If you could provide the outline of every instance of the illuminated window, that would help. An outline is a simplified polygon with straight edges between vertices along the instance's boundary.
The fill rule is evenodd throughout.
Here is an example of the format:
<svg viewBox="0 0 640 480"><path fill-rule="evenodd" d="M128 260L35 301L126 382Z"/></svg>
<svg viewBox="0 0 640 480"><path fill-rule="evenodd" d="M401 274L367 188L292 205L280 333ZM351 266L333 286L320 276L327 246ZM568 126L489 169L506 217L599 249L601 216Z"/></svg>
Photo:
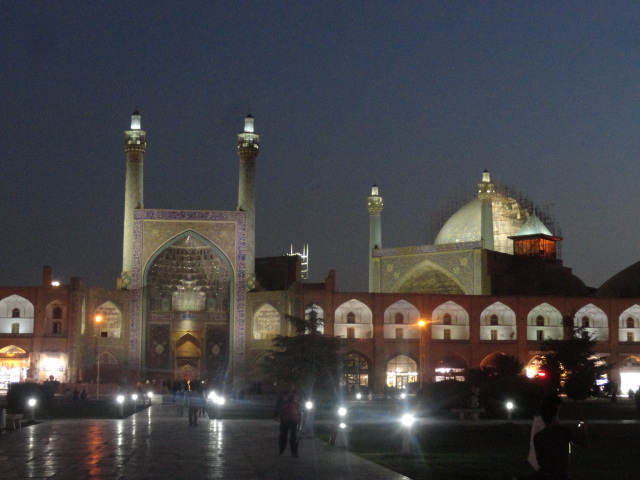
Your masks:
<svg viewBox="0 0 640 480"><path fill-rule="evenodd" d="M402 340L403 338L403 329L401 328L396 328L395 331L396 335L396 339L398 340Z"/></svg>
<svg viewBox="0 0 640 480"><path fill-rule="evenodd" d="M634 333L632 332L627 332L627 341L630 342L634 342Z"/></svg>
<svg viewBox="0 0 640 480"><path fill-rule="evenodd" d="M270 339L281 333L281 316L277 309L268 303L263 305L255 312L253 322L253 339Z"/></svg>
<svg viewBox="0 0 640 480"><path fill-rule="evenodd" d="M57 307L53 309L53 319L62 319L62 309L59 307Z"/></svg>
<svg viewBox="0 0 640 480"><path fill-rule="evenodd" d="M446 325L451 325L452 323L452 319L450 314L449 313L445 313L443 317L443 324Z"/></svg>
<svg viewBox="0 0 640 480"><path fill-rule="evenodd" d="M20 332L20 324L18 323L12 323L11 326L11 333L14 334L19 334Z"/></svg>
<svg viewBox="0 0 640 480"><path fill-rule="evenodd" d="M451 340L451 329L444 329L443 333L444 335L444 340Z"/></svg>
<svg viewBox="0 0 640 480"><path fill-rule="evenodd" d="M121 338L122 316L120 311L115 304L109 301L103 304L95 310L94 317L98 315L102 316L103 320L100 325L100 329L101 335L105 334L109 338Z"/></svg>
<svg viewBox="0 0 640 480"><path fill-rule="evenodd" d="M354 339L355 337L355 328L351 327L348 327L347 330L347 338L350 339Z"/></svg>
<svg viewBox="0 0 640 480"><path fill-rule="evenodd" d="M53 322L53 334L61 334L62 332L62 323L60 322Z"/></svg>
<svg viewBox="0 0 640 480"><path fill-rule="evenodd" d="M15 307L12 311L12 318L19 318L20 316L20 309L16 308Z"/></svg>
<svg viewBox="0 0 640 480"><path fill-rule="evenodd" d="M628 317L626 321L627 325L627 328L634 328L634 319L632 317Z"/></svg>
<svg viewBox="0 0 640 480"><path fill-rule="evenodd" d="M497 341L498 339L498 334L497 330L491 330L490 333L490 339L493 341Z"/></svg>
<svg viewBox="0 0 640 480"><path fill-rule="evenodd" d="M544 317L540 315L536 317L536 326L544 326Z"/></svg>
<svg viewBox="0 0 640 480"><path fill-rule="evenodd" d="M585 316L586 317L582 317L581 321L582 323L582 327L584 328L588 328L589 326L589 318Z"/></svg>
<svg viewBox="0 0 640 480"><path fill-rule="evenodd" d="M354 324L355 322L355 313L351 312L350 311L347 315L347 323Z"/></svg>
<svg viewBox="0 0 640 480"><path fill-rule="evenodd" d="M493 314L490 318L490 325L495 326L499 325L499 320L497 315Z"/></svg>
<svg viewBox="0 0 640 480"><path fill-rule="evenodd" d="M404 318L403 314L398 312L395 316L395 323L398 324L403 324L404 322Z"/></svg>
<svg viewBox="0 0 640 480"><path fill-rule="evenodd" d="M542 330L537 330L536 335L537 333L537 339L538 341L542 341L544 338L544 331Z"/></svg>

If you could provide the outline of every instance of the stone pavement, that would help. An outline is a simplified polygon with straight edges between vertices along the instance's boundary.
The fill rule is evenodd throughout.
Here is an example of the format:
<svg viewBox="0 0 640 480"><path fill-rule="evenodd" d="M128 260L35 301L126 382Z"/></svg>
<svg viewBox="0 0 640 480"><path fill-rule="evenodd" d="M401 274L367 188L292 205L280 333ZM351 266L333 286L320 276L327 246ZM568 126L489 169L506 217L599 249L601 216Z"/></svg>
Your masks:
<svg viewBox="0 0 640 480"><path fill-rule="evenodd" d="M206 479L276 480L280 479L355 480L399 480L408 478L363 459L339 447L330 446L317 438L300 440L300 458L293 458L288 449L284 456L278 455L278 423L273 420L211 420L202 416L197 427L189 427L187 417L175 417L175 407L168 405L155 405L128 418L120 420L53 420L14 431L9 434L0 436L0 479L49 478L70 480L95 478Z"/></svg>

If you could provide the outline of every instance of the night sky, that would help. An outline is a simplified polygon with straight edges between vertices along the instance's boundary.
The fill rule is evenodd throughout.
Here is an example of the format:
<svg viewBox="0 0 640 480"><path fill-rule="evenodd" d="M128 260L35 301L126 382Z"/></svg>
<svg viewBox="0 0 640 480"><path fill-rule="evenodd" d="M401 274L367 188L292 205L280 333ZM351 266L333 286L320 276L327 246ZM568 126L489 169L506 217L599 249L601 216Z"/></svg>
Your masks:
<svg viewBox="0 0 640 480"><path fill-rule="evenodd" d="M257 257L276 256L310 244L310 281L321 281L335 268L340 291L366 291L369 219L365 200L376 182L384 199L383 247L432 244L427 228L434 211L448 203L457 189L474 193L485 168L497 183L509 184L552 211L563 232L563 263L594 288L618 271L639 260L640 101L640 2L449 1L435 2L331 2L3 1L0 10L0 151L1 239L0 285L40 285L42 264L52 265L54 277L67 284L70 276L80 276L88 285L114 287L121 270L125 168L122 132L130 127L130 114L138 107L146 133L145 208L236 210L238 165L236 143L246 114L251 113L262 142L257 164Z"/></svg>

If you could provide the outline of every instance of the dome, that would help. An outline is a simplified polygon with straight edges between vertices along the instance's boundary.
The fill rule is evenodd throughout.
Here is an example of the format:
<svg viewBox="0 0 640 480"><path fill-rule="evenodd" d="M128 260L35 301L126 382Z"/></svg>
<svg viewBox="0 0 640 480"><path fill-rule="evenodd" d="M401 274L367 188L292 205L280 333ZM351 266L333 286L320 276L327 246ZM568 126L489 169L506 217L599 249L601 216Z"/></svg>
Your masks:
<svg viewBox="0 0 640 480"><path fill-rule="evenodd" d="M596 294L597 297L615 298L633 298L640 297L640 261L619 272L603 283L597 291Z"/></svg>
<svg viewBox="0 0 640 480"><path fill-rule="evenodd" d="M486 197L491 199L493 223L493 250L513 255L513 243L508 237L516 235L521 229L529 218L529 214L527 210L521 207L515 199L507 197L497 192L492 192ZM482 198L475 198L466 204L448 219L439 232L434 242L435 245L465 242L477 242L481 240L481 222Z"/></svg>
<svg viewBox="0 0 640 480"><path fill-rule="evenodd" d="M434 244L447 244L465 242L475 242L481 240L481 212L482 202L480 198L475 198L461 208L447 220L436 237Z"/></svg>

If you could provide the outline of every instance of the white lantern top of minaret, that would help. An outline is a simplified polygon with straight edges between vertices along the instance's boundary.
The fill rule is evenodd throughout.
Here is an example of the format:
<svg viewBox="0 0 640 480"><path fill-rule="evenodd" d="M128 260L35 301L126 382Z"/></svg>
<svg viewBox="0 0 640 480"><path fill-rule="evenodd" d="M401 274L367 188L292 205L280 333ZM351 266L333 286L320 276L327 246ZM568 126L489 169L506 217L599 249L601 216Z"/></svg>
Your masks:
<svg viewBox="0 0 640 480"><path fill-rule="evenodd" d="M140 130L141 128L141 117L138 111L137 110L132 114L131 119L131 130Z"/></svg>
<svg viewBox="0 0 640 480"><path fill-rule="evenodd" d="M244 133L254 133L254 118L250 115L248 115L245 119Z"/></svg>
<svg viewBox="0 0 640 480"><path fill-rule="evenodd" d="M372 187L372 190L371 195L374 196L378 196L379 194L378 186L374 184Z"/></svg>

